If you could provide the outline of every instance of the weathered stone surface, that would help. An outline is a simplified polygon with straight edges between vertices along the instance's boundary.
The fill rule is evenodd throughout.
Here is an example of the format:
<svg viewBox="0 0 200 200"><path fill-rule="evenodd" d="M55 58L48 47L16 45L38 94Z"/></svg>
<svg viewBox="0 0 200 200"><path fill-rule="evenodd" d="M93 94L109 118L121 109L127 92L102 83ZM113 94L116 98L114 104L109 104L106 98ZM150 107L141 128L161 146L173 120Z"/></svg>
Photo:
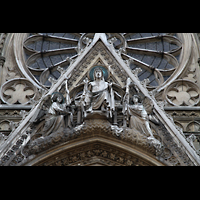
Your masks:
<svg viewBox="0 0 200 200"><path fill-rule="evenodd" d="M131 34L108 33L84 34L66 34L64 38L60 35L42 37L38 34L34 34L30 37L28 33L0 33L0 84L1 88L0 111L0 165L107 165L200 165L199 152L199 126L200 104L199 100L200 72L198 64L199 55L198 50L199 42L195 34L185 33L178 33L176 37L171 34L157 36L138 34L136 38ZM83 89L82 83L85 78L90 76L88 72L96 65L105 66L108 71L109 81L114 83L113 89L120 95L124 96L127 77L135 84L130 87L130 94L141 93L140 98L148 97L151 102L149 107L153 106L153 113L159 124L148 122L153 135L162 145L161 149L156 149L156 143L152 143L143 132L129 127L129 118L123 118L121 99L116 100L116 111L108 120L106 112L100 117L92 115L85 119L81 115L81 109L72 104L70 112L73 112L73 123L70 125L70 115L64 117L67 127L59 127L42 138L40 134L44 126L48 108L51 103L41 104L57 90L66 98L65 87L61 85L68 76L69 92L72 96ZM40 52L39 47L37 56L33 44L37 42L45 47L47 41L53 41L57 41L71 44L65 50L66 54L70 52L73 57L68 57L61 61L59 68L55 60L54 66L49 69L39 68L42 63L39 59L44 58L47 66L48 55L61 53L60 49L49 51ZM169 49L158 52L151 43L155 41L164 45L169 43ZM164 59L168 65L160 61L160 67L154 68L158 60L152 60L153 57L157 59ZM34 116L38 115L39 110L42 117L33 123ZM133 46L145 43L144 49ZM54 71L54 77L47 77ZM56 158L49 152L55 152ZM37 60L39 67L34 66ZM123 88L124 92L120 92L119 88ZM152 121L156 120L148 114ZM75 144L74 149L69 146ZM179 54L182 56L177 60ZM45 160L46 155L50 156ZM139 35L143 37L137 39ZM24 52L28 54L26 58ZM136 59L133 55L138 55ZM74 90L77 86L78 90Z"/></svg>

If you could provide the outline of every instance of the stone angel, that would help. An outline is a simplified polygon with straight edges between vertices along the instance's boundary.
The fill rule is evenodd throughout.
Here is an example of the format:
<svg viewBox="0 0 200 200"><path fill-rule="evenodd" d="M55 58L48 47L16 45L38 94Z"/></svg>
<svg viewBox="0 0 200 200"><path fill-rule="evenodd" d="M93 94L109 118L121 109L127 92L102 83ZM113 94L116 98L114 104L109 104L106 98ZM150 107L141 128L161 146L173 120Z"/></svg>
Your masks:
<svg viewBox="0 0 200 200"><path fill-rule="evenodd" d="M71 128L73 123L73 111L71 105L70 107L71 101L71 100L69 96L67 85L67 81L65 82L66 88L66 98L62 97L64 96L59 92L55 92L51 95L47 95L39 105L34 117L31 120L32 124L32 128L36 126L38 131L36 131L37 133L40 129L39 135L43 136L44 137L49 135L57 130L61 127L63 128L67 128L67 127Z"/></svg>
<svg viewBox="0 0 200 200"><path fill-rule="evenodd" d="M152 113L152 109L150 109L151 107L144 103L140 103L140 98L138 95L134 95L133 98L134 105L127 105L127 113L129 120L129 128L134 129L135 129L140 132L140 133L145 135L150 142L151 143L156 147L156 149L160 151L162 147L162 144L154 137L149 123L151 114L149 113ZM144 100L147 101L148 101L149 104L151 102L148 100ZM155 121L151 121L153 122L155 123ZM158 122L158 121L156 122L157 124ZM148 98L147 96L146 98Z"/></svg>
<svg viewBox="0 0 200 200"><path fill-rule="evenodd" d="M150 138L154 139L154 137L149 124L149 121L151 121L156 124L160 123L159 122L152 113L153 113L153 104L149 98L148 97L144 97L143 102L141 102L141 98L137 95L133 95L132 100L133 100L133 104L132 106L129 102L129 95L130 95L129 91L129 87L131 83L130 79L128 77L127 82L126 89L126 93L123 100L123 113L126 117L127 120L129 120L129 128L138 130L140 132L147 136L150 136L149 140Z"/></svg>

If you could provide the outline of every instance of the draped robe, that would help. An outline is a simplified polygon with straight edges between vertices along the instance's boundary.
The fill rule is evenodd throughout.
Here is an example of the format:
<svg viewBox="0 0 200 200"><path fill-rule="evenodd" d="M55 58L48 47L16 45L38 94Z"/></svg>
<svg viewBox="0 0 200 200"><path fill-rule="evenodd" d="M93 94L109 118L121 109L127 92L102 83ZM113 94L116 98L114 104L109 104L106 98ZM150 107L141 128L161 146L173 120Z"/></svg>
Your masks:
<svg viewBox="0 0 200 200"><path fill-rule="evenodd" d="M65 104L60 104L57 102L53 102L51 106L46 117L45 121L45 125L43 129L42 134L43 136L47 136L54 131L58 130L60 126L61 127L64 127L65 125L64 119L64 115L60 115L59 111L60 112L63 112L65 108L64 109Z"/></svg>
<svg viewBox="0 0 200 200"><path fill-rule="evenodd" d="M91 87L92 85L91 98L92 104L92 109L96 110L100 108L104 102L104 100L109 110L115 110L114 99L114 93L112 87L109 88L109 84L103 80L102 80L98 82L94 81L95 82L90 82Z"/></svg>
<svg viewBox="0 0 200 200"><path fill-rule="evenodd" d="M128 105L127 107L127 111L130 117L130 125L129 123L130 128L136 129L140 132L146 135L147 136L151 135L150 134L148 129L146 125L144 124L146 123L148 119L148 115L142 104L138 104L136 105Z"/></svg>

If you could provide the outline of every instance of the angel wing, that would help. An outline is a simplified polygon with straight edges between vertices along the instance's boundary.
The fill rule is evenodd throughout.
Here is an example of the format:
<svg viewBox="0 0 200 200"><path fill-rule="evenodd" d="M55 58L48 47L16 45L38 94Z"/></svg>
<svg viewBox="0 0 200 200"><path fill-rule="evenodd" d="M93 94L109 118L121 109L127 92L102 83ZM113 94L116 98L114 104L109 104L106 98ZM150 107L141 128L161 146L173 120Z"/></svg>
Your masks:
<svg viewBox="0 0 200 200"><path fill-rule="evenodd" d="M157 119L153 112L154 105L153 104L152 100L149 98L145 96L143 100L143 105L149 117L149 120L155 124L158 125L160 124L159 120Z"/></svg>
<svg viewBox="0 0 200 200"><path fill-rule="evenodd" d="M154 106L152 101L149 97L145 96L142 103L143 103L143 105L145 109L148 114L152 114L153 110L153 108Z"/></svg>
<svg viewBox="0 0 200 200"><path fill-rule="evenodd" d="M46 95L48 96L45 96L43 100L39 103L39 106L38 106L36 111L35 112L34 116L30 119L30 122L34 124L37 124L43 120L43 118L47 113L48 112L47 109L49 109L51 105L51 95Z"/></svg>

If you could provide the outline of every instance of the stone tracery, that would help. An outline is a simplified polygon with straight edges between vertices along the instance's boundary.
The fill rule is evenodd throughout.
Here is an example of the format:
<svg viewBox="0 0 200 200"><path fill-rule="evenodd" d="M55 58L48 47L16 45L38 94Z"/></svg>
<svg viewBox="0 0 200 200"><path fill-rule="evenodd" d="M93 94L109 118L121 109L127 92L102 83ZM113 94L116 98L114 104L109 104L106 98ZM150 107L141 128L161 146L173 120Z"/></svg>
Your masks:
<svg viewBox="0 0 200 200"><path fill-rule="evenodd" d="M32 84L25 79L14 79L5 83L2 87L1 93L2 97L2 100L8 104L17 104L15 103L21 104L25 104L29 102L32 97L33 99L36 95L36 90Z"/></svg>
<svg viewBox="0 0 200 200"><path fill-rule="evenodd" d="M169 76L171 72L173 72L178 69L178 56L182 51L182 42L171 34L150 35L136 34L110 34L106 33L107 42L114 47L115 51L123 60L126 65L131 68L135 77L139 80L143 80L142 75L146 73L144 70L151 70L153 77L144 75L147 79L140 83L145 88L151 90L155 88L154 81L158 83L157 87L169 82L163 75ZM130 122L122 115L120 104L120 95L126 94L124 88L128 76L123 64L116 62L114 54L109 51L105 48L105 43L97 42L93 49L82 63L75 66L74 73L70 74L69 82L68 86L72 101L70 106L74 109L73 124L74 133L70 131L70 127L66 129L70 134L74 134L74 139L79 137L79 134L89 121L85 124L85 120L83 116L80 115L80 108L76 107L73 101L73 98L76 92L82 92L84 88L84 84L83 81L87 82L87 72L96 64L105 66L109 71L111 75L110 76L108 82L114 82L113 87L118 93L118 101L116 100L117 109L112 111L112 118L110 114L108 121L110 124L110 134L119 139L129 140L131 135L133 136L134 132L127 128L127 133L123 127L126 121L129 129ZM27 63L29 65L33 64L38 57L45 56L55 55L62 52L61 50L48 49L47 51L40 51L40 47L47 44L47 42L42 44L38 41L59 41L60 45L64 41L65 44L71 43L71 47L62 47L64 53L78 53L73 57L64 59L62 63L56 61L51 67L43 71L36 68L34 69L42 77L36 80L45 85L49 88L47 80L53 83L49 91L58 86L58 81L60 85L62 77L78 58L94 44L93 41L100 36L97 34L76 34L81 39L75 38L67 38L63 39L61 35L57 36L46 35L46 37L36 34L26 40L24 48L32 55L28 58ZM27 129L27 135L24 133L16 139L16 147L8 153L8 157L1 158L8 164L12 165L16 162L20 163L26 156L26 141L28 142L33 134L32 130ZM165 148L153 155L164 157L172 164L176 165L183 164L182 159ZM149 63L142 62L146 59L151 61L151 56L155 56L153 63L160 58L164 58L169 64L164 65L164 61L160 61L160 64L163 63L164 69L153 69ZM49 144L54 145L58 144L57 142L62 141L63 135L61 130L61 136L54 131L53 135L49 134ZM159 140L162 144L166 143L162 139L163 135L156 135L158 132L158 128L153 122L148 122L155 138ZM97 149L94 151L97 157L99 151L102 158L108 158L115 160L115 155L104 150ZM129 159L124 162L125 158L120 156L117 160L122 164L133 165L134 161ZM16 160L11 161L7 160L15 149L19 148ZM82 158L88 153L83 152L70 158L75 164L79 157ZM133 95L141 92L137 85L136 87L132 87L130 90L131 95ZM167 43L172 43L172 45L160 52L156 52L161 46L158 45L164 44L165 49ZM54 91L61 92L65 99L67 95L64 91L64 88L60 86ZM28 44L33 46L37 40L38 46L36 50L26 49ZM193 91L185 90L192 98L197 99ZM141 141L136 144L149 144L154 145L149 141ZM144 54L143 60L131 56L136 55L140 55ZM136 69L138 66L142 68L142 72ZM31 95L32 100L27 103L32 104L34 100ZM32 137L33 141L38 139L38 137ZM138 138L140 134L135 134L136 138ZM154 102L153 94L156 90L151 93ZM91 124L92 131L94 131L93 125ZM154 41L158 43L156 48ZM175 66L174 70L170 65ZM32 68L30 72L35 72ZM60 76L56 77L55 73ZM54 72L54 76L50 74ZM169 88L173 88L172 84ZM41 142L40 145L45 146ZM42 82L43 78L46 81ZM92 115L96 117L99 115ZM34 79L31 81L33 84ZM67 161L62 161L63 162L67 163ZM133 65L136 65L134 69ZM49 74L51 78L48 78ZM47 94L52 95L52 93Z"/></svg>
<svg viewBox="0 0 200 200"><path fill-rule="evenodd" d="M149 78L150 88L160 86L174 71L178 65L178 58L181 52L182 46L181 42L173 33L105 33L108 40L114 47L121 57L126 61L129 59L131 60L130 67L133 70L138 67L142 67L142 71L139 75L139 79ZM44 85L49 86L50 84L46 79L44 80L38 77L46 75L55 78L53 79L58 79L60 75L57 70L57 67L60 66L67 70L69 63L68 58L72 59L76 59L81 50L82 50L91 43L95 36L94 33L44 33L35 33L37 34L32 34L25 40L24 45L25 51L28 58L26 63L33 75Z"/></svg>
<svg viewBox="0 0 200 200"><path fill-rule="evenodd" d="M168 102L172 104L172 105L185 106L195 105L199 103L199 96L200 92L199 88L196 84L189 81L186 81L178 80L174 82L169 86L171 87L166 88L166 92L165 90L167 96L166 97Z"/></svg>

